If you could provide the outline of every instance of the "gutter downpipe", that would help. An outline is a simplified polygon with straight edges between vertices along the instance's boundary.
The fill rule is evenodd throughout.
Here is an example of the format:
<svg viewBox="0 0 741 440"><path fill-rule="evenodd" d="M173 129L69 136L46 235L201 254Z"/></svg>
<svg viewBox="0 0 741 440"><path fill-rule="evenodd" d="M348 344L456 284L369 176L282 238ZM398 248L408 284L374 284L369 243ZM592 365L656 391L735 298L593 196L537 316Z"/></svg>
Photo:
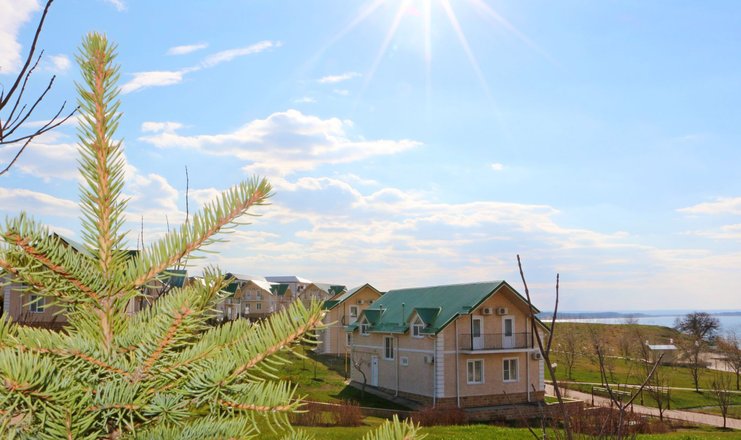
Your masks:
<svg viewBox="0 0 741 440"><path fill-rule="evenodd" d="M456 361L455 371L456 377L456 397L457 407L460 408L460 388L459 359L459 345L458 324L458 320L456 317L455 324L455 330L456 338L455 342L456 352L456 357L455 355Z"/></svg>
<svg viewBox="0 0 741 440"><path fill-rule="evenodd" d="M395 339L395 347L396 351L395 356L396 378L396 384L395 397L398 397L399 393L400 381L399 372L400 374L399 361L399 348L398 346L399 340L398 336L394 336L392 333L392 337L394 341Z"/></svg>
<svg viewBox="0 0 741 440"><path fill-rule="evenodd" d="M531 401L531 389L529 385L530 385L530 356L531 352L526 352L526 372L527 378L525 381L526 386L527 398L528 403L532 402ZM526 324L530 324L530 318L528 318L526 322Z"/></svg>
<svg viewBox="0 0 741 440"><path fill-rule="evenodd" d="M433 408L437 407L436 406L437 386L437 367L436 365L438 361L437 348L437 341L438 335L436 334L433 340L433 361L432 365L433 371L432 370L433 390Z"/></svg>

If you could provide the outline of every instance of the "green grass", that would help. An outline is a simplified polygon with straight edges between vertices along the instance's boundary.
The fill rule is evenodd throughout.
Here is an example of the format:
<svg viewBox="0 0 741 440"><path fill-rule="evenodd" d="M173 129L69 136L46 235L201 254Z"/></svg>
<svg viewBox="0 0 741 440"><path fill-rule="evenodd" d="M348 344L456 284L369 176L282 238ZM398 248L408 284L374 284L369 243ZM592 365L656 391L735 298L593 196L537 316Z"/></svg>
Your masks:
<svg viewBox="0 0 741 440"><path fill-rule="evenodd" d="M338 403L349 400L358 402L361 406L370 407L402 410L407 408L368 393L361 397L361 391L348 385L344 375L344 357L326 356L319 356L314 354L306 346L302 346L297 350L308 358L304 359L290 354L286 357L291 361L288 365L281 366L278 375L281 379L286 379L297 386L297 394L308 400L321 402Z"/></svg>
<svg viewBox="0 0 741 440"><path fill-rule="evenodd" d="M463 440L507 439L518 440L533 439L532 434L525 428L513 428L479 424L477 425L447 426L441 426L422 428L421 433L427 435L426 440L446 440L450 439ZM638 438L644 440L731 440L739 437L738 432L730 432L717 429L685 429L685 430L664 434L639 435ZM313 434L317 440L350 440L361 439L366 433L380 424L383 420L372 418L368 418L365 426L350 428L335 427L319 428L301 427L301 429ZM276 440L281 438L284 434L274 434L267 431L260 435L261 440Z"/></svg>
<svg viewBox="0 0 741 440"><path fill-rule="evenodd" d="M712 407L717 407L717 403L710 392L704 392L698 393L693 391L677 390L672 390L670 393L671 409L684 410L697 410L701 412L713 412ZM634 402L635 404L653 407L658 406L650 394L644 391L642 401L640 395ZM580 391L586 393L591 393L592 389L592 385L569 384L568 388ZM737 395L733 397L732 403L736 405L741 405L741 395ZM602 392L595 393L596 396L607 397L606 393Z"/></svg>

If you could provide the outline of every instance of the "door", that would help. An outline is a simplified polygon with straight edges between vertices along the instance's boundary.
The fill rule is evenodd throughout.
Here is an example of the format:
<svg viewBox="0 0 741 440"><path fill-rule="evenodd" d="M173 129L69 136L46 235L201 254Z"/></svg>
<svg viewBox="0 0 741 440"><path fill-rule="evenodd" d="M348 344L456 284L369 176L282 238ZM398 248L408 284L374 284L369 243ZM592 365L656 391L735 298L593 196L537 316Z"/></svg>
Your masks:
<svg viewBox="0 0 741 440"><path fill-rule="evenodd" d="M371 370L370 385L373 386L378 386L378 356L371 356Z"/></svg>
<svg viewBox="0 0 741 440"><path fill-rule="evenodd" d="M483 317L472 317L472 335L472 350L484 349L483 323Z"/></svg>
<svg viewBox="0 0 741 440"><path fill-rule="evenodd" d="M503 317L503 340L502 342L503 348L515 348L514 321L514 317Z"/></svg>

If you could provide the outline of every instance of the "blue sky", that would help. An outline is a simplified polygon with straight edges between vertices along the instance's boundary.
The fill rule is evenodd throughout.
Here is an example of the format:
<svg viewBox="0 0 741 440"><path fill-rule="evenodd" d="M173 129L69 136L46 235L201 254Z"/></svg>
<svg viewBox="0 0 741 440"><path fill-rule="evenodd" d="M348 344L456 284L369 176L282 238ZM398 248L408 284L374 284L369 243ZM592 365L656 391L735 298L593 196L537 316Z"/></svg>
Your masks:
<svg viewBox="0 0 741 440"><path fill-rule="evenodd" d="M39 43L46 52L33 86L39 90L51 74L59 75L52 93L35 117L39 120L64 100L75 102L76 50L85 32L101 31L118 44L123 118L118 133L126 147L131 244L135 246L142 217L146 244L185 218L185 166L190 175L190 203L194 209L223 189L255 174L269 177L277 192L270 205L216 249L221 252L195 264L217 263L226 271L257 274L295 274L317 281L356 285L367 281L381 289L504 278L520 288L515 256L520 253L536 300L543 310L551 307L555 274L561 273L562 307L573 310L741 309L741 183L739 179L741 99L741 6L736 2L542 2L474 0L212 1L56 0ZM0 184L0 211L7 216L25 210L65 234L78 236L75 125L70 124L38 140ZM0 0L0 83L6 86L28 46L41 8L34 0ZM0 161L6 163L13 151L0 149Z"/></svg>

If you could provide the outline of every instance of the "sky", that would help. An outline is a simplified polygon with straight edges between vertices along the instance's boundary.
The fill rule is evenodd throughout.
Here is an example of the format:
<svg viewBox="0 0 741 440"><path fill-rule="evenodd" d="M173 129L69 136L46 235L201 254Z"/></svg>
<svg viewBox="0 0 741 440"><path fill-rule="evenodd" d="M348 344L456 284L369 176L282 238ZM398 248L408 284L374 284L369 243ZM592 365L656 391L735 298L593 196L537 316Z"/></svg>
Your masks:
<svg viewBox="0 0 741 440"><path fill-rule="evenodd" d="M247 221L190 268L195 275L208 263L225 271L258 275L297 275L316 281L355 286L366 282L383 289L503 279L522 292L516 257L519 253L535 303L542 310L552 309L557 272L563 310L741 309L741 123L741 6L738 2L413 0L224 1L58 0L53 3L38 44L46 51L27 92L30 101L56 75L54 87L27 125L29 130L54 114L63 101L74 106L79 75L75 57L86 32L102 32L117 44L122 118L117 134L125 146L130 247L151 243L185 220L187 198L191 214L221 191L255 175L267 177L276 191L269 206L259 207ZM80 238L76 132L74 120L36 140L9 173L0 177L0 215L13 217L24 211L68 237ZM7 88L27 51L43 5L34 0L0 0L0 84ZM7 164L16 149L0 147L0 164Z"/></svg>

